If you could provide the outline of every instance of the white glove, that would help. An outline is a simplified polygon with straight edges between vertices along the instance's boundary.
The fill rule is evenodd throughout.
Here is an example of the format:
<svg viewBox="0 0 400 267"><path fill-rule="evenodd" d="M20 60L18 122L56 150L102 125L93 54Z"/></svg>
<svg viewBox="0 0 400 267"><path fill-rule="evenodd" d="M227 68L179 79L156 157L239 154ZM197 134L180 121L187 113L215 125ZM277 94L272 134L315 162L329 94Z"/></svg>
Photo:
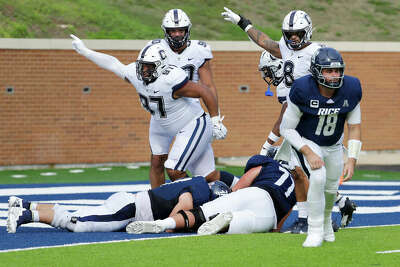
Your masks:
<svg viewBox="0 0 400 267"><path fill-rule="evenodd" d="M232 22L234 24L238 24L238 23L240 20L241 19L239 15L235 13L226 7L224 7L224 10L227 12L222 12L221 14L224 18L224 20Z"/></svg>
<svg viewBox="0 0 400 267"><path fill-rule="evenodd" d="M279 148L279 146L274 146L269 143L267 139L260 152L260 155L268 156L269 157L274 158L275 155Z"/></svg>
<svg viewBox="0 0 400 267"><path fill-rule="evenodd" d="M218 116L211 117L211 120L213 124L213 128L212 133L214 138L218 140L223 139L225 139L227 134L227 130L225 126L222 123L222 119L223 121L224 117L221 118L218 114Z"/></svg>
<svg viewBox="0 0 400 267"><path fill-rule="evenodd" d="M85 45L79 38L72 34L70 34L70 36L73 40L72 42L72 46L76 52L84 56L86 55L88 50L89 50Z"/></svg>

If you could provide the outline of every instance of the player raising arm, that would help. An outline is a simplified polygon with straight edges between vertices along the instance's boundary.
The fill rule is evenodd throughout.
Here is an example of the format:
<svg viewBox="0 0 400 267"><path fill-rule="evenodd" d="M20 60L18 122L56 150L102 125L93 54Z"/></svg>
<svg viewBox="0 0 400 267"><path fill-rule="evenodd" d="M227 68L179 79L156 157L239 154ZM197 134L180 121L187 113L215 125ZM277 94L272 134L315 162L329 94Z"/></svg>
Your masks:
<svg viewBox="0 0 400 267"><path fill-rule="evenodd" d="M128 65L124 65L114 57L88 49L78 37L71 35L73 39L72 45L76 51L101 67L114 73L134 86L139 96L142 107L151 114L149 137L151 152L155 155L169 155L164 165L171 180L187 177L186 169L190 171L193 176L205 176L208 181L218 180L215 171L214 155L211 147L212 137L216 139L225 139L227 132L218 113L218 102L216 96L208 87L190 81L185 71L178 67L168 64L166 52L160 44L149 44L140 51L137 61ZM153 189L166 181L164 177L158 177L150 180ZM201 98L208 110L210 116L206 115L198 100L193 102L193 98ZM170 146L174 138L176 138L171 148Z"/></svg>

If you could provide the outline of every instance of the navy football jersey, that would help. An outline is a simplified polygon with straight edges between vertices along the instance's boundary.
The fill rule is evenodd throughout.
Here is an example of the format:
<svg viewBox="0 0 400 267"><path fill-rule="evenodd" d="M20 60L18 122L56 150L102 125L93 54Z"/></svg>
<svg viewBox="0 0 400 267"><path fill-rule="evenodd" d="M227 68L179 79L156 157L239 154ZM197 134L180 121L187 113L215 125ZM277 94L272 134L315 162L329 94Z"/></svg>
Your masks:
<svg viewBox="0 0 400 267"><path fill-rule="evenodd" d="M327 146L334 145L341 137L343 133L345 121L347 116L358 104L361 100L362 96L362 91L360 82L357 78L345 75L343 80L343 84L341 88L335 89L334 95L330 98L322 96L319 91L318 84L310 74L296 80L293 84L289 94L291 102L298 106L298 107L303 114L296 129L300 135L312 141L321 146Z"/></svg>
<svg viewBox="0 0 400 267"><path fill-rule="evenodd" d="M273 200L278 222L289 212L296 203L296 198L294 189L295 187L294 181L289 171L278 163L277 161L269 157L261 155L255 155L250 158L245 167L245 172L254 167L262 166L260 173L255 179L251 185L251 187L258 187L268 192Z"/></svg>
<svg viewBox="0 0 400 267"><path fill-rule="evenodd" d="M211 192L207 182L204 177L200 176L197 177L180 179L170 183L166 183L154 189L149 190L148 193L150 197L151 206L153 214L154 220L167 218L175 206L178 202L180 195L186 192L190 192L192 194L193 202L193 207L197 207L209 201L211 197Z"/></svg>

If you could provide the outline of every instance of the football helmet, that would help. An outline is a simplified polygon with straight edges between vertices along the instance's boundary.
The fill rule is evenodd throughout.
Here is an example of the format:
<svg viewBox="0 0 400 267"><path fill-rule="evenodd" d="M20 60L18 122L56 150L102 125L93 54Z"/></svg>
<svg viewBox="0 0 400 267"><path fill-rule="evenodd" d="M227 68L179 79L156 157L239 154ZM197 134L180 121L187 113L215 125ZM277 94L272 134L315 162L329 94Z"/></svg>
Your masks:
<svg viewBox="0 0 400 267"><path fill-rule="evenodd" d="M162 47L158 44L152 44L143 48L140 52L136 62L136 68L137 78L147 84L154 82L159 76L160 78L162 71L167 67L166 53Z"/></svg>
<svg viewBox="0 0 400 267"><path fill-rule="evenodd" d="M279 84L283 79L284 78L283 73L283 62L282 60L275 57L265 50L260 56L259 69L260 72L262 77L268 85L274 84L272 85L276 86L280 85Z"/></svg>
<svg viewBox="0 0 400 267"><path fill-rule="evenodd" d="M218 180L209 184L211 192L211 200L213 200L224 195L231 193L233 191L223 182Z"/></svg>
<svg viewBox="0 0 400 267"><path fill-rule="evenodd" d="M192 25L190 20L186 13L180 9L170 9L165 15L163 19L161 27L164 31L166 40L172 48L178 49L185 45L189 40L190 34L190 30ZM182 37L173 37L167 32L171 29L185 29L185 35Z"/></svg>
<svg viewBox="0 0 400 267"><path fill-rule="evenodd" d="M339 88L342 86L343 82L345 64L340 53L333 48L327 47L322 47L315 52L311 59L310 71L315 80L320 84L326 87L333 89ZM335 81L327 82L321 71L324 69L339 69L341 74Z"/></svg>
<svg viewBox="0 0 400 267"><path fill-rule="evenodd" d="M294 50L302 48L312 37L312 21L310 17L306 12L299 10L293 10L288 13L285 17L282 24L282 33L285 41L288 48ZM296 34L300 39L300 43L295 43L292 41L290 39L293 34Z"/></svg>

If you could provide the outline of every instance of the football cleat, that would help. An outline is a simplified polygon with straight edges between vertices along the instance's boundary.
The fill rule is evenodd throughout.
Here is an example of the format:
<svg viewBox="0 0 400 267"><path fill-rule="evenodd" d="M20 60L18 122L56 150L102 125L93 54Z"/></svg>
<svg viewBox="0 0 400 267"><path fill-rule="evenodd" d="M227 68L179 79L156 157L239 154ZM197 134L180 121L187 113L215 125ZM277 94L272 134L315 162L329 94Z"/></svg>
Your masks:
<svg viewBox="0 0 400 267"><path fill-rule="evenodd" d="M18 226L18 220L23 213L23 208L17 207L11 207L8 212L8 216L6 224L8 233L16 233L16 230Z"/></svg>
<svg viewBox="0 0 400 267"><path fill-rule="evenodd" d="M199 228L197 232L198 235L210 235L215 234L219 232L223 229L227 227L229 225L233 218L233 216L232 212L224 212L226 213L221 213L211 220L202 224Z"/></svg>
<svg viewBox="0 0 400 267"><path fill-rule="evenodd" d="M127 233L134 234L154 233L159 233L165 231L161 225L159 224L159 220L155 221L134 221L127 225L126 230Z"/></svg>
<svg viewBox="0 0 400 267"><path fill-rule="evenodd" d="M20 207L22 208L23 206L22 199L15 196L10 196L8 200L8 206L9 208L16 207Z"/></svg>
<svg viewBox="0 0 400 267"><path fill-rule="evenodd" d="M327 242L333 242L335 241L334 228L334 223L333 220L331 224L330 222L328 226L324 225L324 231L323 240ZM336 223L335 224L337 227Z"/></svg>
<svg viewBox="0 0 400 267"><path fill-rule="evenodd" d="M339 226L333 219L332 222L332 227L334 232L338 232L339 228Z"/></svg>
<svg viewBox="0 0 400 267"><path fill-rule="evenodd" d="M352 216L354 212L356 209L356 204L347 197L345 201L345 205L341 208L340 207L341 217L341 227L346 227L352 220Z"/></svg>
<svg viewBox="0 0 400 267"><path fill-rule="evenodd" d="M298 218L294 224L288 228L287 232L289 232L293 234L306 234L308 230L308 225L307 218Z"/></svg>
<svg viewBox="0 0 400 267"><path fill-rule="evenodd" d="M303 247L317 247L321 246L323 241L323 237L321 235L317 234L308 234L306 239L303 244Z"/></svg>

